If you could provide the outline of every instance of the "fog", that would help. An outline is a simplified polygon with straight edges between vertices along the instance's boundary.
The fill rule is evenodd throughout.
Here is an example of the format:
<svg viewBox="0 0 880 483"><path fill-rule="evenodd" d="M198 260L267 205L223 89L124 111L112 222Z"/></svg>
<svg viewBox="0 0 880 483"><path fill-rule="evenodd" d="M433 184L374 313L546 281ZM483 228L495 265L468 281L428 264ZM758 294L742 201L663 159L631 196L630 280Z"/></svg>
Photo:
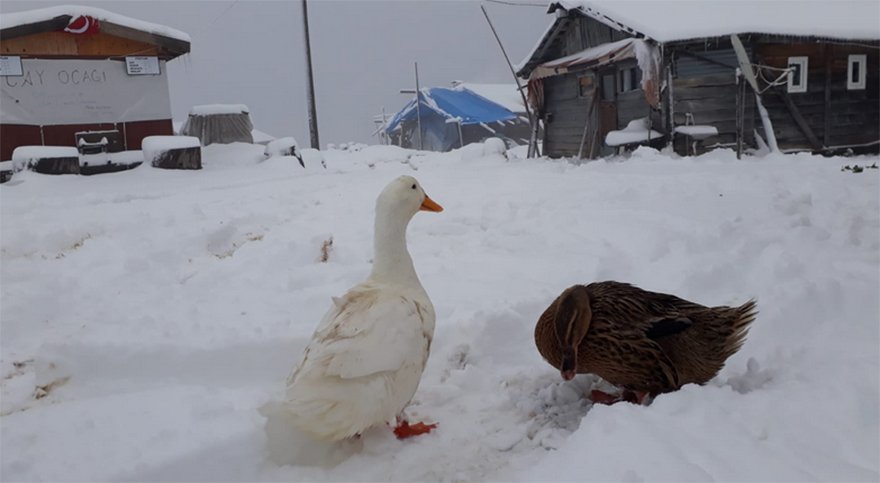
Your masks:
<svg viewBox="0 0 880 483"><path fill-rule="evenodd" d="M510 71L479 7L485 5L514 64L529 52L552 19L540 1L517 0L520 5L472 1L408 1L366 0L355 1L309 0L308 7L321 147L350 141L375 143L373 118L385 111L389 116L401 108L409 98L398 91L414 88L413 62L418 61L421 86L448 86L454 80L513 83ZM93 6L138 19L166 25L188 33L192 38L191 53L168 63L173 119L183 121L192 105L218 103L243 103L249 106L255 127L275 136L294 135L303 146L309 143L302 5L299 1L238 0L234 1L81 1L77 4ZM2 1L0 14L70 3L61 1Z"/></svg>

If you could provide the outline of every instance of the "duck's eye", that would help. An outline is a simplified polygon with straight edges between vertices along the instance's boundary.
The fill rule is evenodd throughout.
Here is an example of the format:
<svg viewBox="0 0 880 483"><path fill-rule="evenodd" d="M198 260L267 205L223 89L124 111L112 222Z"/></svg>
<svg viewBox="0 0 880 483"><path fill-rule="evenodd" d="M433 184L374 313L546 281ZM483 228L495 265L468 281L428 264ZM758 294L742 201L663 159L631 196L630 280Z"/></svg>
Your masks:
<svg viewBox="0 0 880 483"><path fill-rule="evenodd" d="M416 184L414 184L410 187L414 190L416 189Z"/></svg>

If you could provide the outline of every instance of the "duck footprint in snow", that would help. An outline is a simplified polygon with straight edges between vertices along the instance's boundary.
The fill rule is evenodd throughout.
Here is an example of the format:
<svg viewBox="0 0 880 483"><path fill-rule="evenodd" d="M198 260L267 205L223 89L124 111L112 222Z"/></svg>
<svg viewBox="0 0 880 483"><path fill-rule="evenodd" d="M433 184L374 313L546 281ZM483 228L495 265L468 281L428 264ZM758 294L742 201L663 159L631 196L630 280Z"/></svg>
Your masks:
<svg viewBox="0 0 880 483"><path fill-rule="evenodd" d="M520 391L514 391L511 395L511 401L516 411L523 414L526 427L526 436L544 448L557 449L569 435L579 427L583 419L592 407L593 403L588 396L594 390L608 391L612 386L595 375L578 375L573 381L563 381L551 377L554 382L547 384L547 376L534 380L532 385L523 385Z"/></svg>

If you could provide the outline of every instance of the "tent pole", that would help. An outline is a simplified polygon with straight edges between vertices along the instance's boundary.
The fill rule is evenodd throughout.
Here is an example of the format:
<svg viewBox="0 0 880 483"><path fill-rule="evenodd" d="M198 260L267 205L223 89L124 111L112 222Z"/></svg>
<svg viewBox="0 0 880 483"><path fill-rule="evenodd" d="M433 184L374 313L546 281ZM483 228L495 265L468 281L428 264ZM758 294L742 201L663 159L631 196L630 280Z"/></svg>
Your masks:
<svg viewBox="0 0 880 483"><path fill-rule="evenodd" d="M463 137L462 130L461 119L459 119L457 120L457 124L460 140L460 147L463 147Z"/></svg>
<svg viewBox="0 0 880 483"><path fill-rule="evenodd" d="M416 93L416 100L417 122L419 149L419 150L423 150L422 130L420 110L420 102L421 96L419 82L418 67L418 63L414 62L415 71Z"/></svg>

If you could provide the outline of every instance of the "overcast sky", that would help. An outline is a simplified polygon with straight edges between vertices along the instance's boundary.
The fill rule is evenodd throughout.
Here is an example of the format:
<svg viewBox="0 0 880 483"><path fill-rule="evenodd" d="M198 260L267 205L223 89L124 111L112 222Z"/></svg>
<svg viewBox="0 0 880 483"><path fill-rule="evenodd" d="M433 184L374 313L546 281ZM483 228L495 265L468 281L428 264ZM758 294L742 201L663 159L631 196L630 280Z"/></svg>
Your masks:
<svg viewBox="0 0 880 483"><path fill-rule="evenodd" d="M532 49L552 19L541 6L515 6L471 0L354 0L309 0L309 14L321 145L351 141L375 143L373 119L383 108L391 116L409 99L398 90L414 87L413 62L418 60L421 86L448 86L454 80L497 83L513 83L511 75L479 7L485 5L515 65ZM168 71L174 120L184 120L191 105L218 103L243 103L249 106L255 127L277 137L292 135L304 146L309 144L301 2L297 1L235 0L197 1L30 1L2 0L0 14L71 3L94 6L143 20L166 25L188 33L192 38L191 53L169 62ZM546 3L541 0L512 0L533 5Z"/></svg>

